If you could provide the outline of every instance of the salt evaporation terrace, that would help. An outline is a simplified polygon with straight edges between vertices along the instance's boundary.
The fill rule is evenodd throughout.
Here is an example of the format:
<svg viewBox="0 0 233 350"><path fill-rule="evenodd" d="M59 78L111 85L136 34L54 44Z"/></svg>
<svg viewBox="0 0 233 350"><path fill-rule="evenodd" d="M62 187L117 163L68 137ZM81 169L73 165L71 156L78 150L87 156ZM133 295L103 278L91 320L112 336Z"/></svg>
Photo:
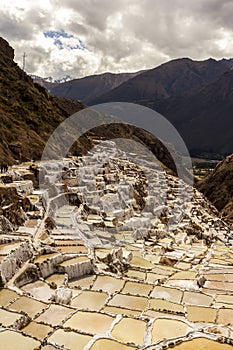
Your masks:
<svg viewBox="0 0 233 350"><path fill-rule="evenodd" d="M1 212L0 259L1 268L0 311L0 347L5 350L54 349L90 350L165 349L171 347L178 350L204 349L221 350L233 349L233 263L232 232L225 222L218 217L218 213L202 195L177 178L164 173L161 169L144 160L139 164L127 158L122 151L118 150L112 141L103 141L98 143L94 151L82 158L64 160L62 179L59 180L57 162L52 163L48 166L33 164L30 171L29 164L14 166L8 173L1 176L0 195L2 206ZM49 194L38 188L38 173L43 174ZM180 193L187 197L193 190L193 199L189 204L181 200ZM101 169L97 164L101 160L103 165ZM49 200L45 201L46 194Z"/></svg>

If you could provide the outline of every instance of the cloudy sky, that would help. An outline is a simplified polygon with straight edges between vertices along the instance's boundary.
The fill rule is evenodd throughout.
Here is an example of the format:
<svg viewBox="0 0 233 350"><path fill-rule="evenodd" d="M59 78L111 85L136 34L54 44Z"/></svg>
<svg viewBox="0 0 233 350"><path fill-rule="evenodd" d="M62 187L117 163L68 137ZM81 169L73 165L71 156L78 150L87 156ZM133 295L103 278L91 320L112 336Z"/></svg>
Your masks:
<svg viewBox="0 0 233 350"><path fill-rule="evenodd" d="M0 0L0 35L7 39L15 49L16 60L22 68L23 53L26 52L26 71L43 77L51 76L57 78L69 75L73 77L78 77L106 71L116 72L135 71L147 68L152 68L171 59L179 57L190 57L194 59L233 57L233 0L84 0Z"/></svg>

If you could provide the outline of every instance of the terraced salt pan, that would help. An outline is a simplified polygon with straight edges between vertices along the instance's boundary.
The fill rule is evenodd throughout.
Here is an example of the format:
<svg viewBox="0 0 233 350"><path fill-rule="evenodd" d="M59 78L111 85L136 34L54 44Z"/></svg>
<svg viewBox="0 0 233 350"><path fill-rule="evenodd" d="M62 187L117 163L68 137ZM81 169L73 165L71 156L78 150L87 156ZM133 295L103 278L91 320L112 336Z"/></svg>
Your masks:
<svg viewBox="0 0 233 350"><path fill-rule="evenodd" d="M27 326L22 329L22 333L23 332L37 339L42 341L47 335L53 331L53 328L47 325L42 324L31 321Z"/></svg>
<svg viewBox="0 0 233 350"><path fill-rule="evenodd" d="M183 295L183 292L178 289L165 287L161 286L156 286L153 290L151 294L151 297L154 298L164 299L170 301L178 303L180 303Z"/></svg>
<svg viewBox="0 0 233 350"><path fill-rule="evenodd" d="M8 289L3 289L1 290L0 291L0 306L5 306L15 299L19 297L19 295L15 292Z"/></svg>
<svg viewBox="0 0 233 350"><path fill-rule="evenodd" d="M60 263L60 266L69 266L69 265L81 263L85 261L90 261L90 259L86 256L80 256L78 257L64 261L65 262Z"/></svg>
<svg viewBox="0 0 233 350"><path fill-rule="evenodd" d="M40 342L32 338L13 331L7 330L5 331L1 331L0 334L0 344L2 349L5 350L16 350L14 349L21 350L31 350L39 347L40 346Z"/></svg>
<svg viewBox="0 0 233 350"><path fill-rule="evenodd" d="M87 312L79 311L78 312L71 316L69 320L65 322L63 326L83 332L93 334L99 334L97 333L103 334L109 329L114 319L113 317L103 314L91 312Z"/></svg>
<svg viewBox="0 0 233 350"><path fill-rule="evenodd" d="M83 309L98 311L104 306L108 298L108 294L103 292L87 291L83 291L83 292L72 300L71 305Z"/></svg>
<svg viewBox="0 0 233 350"><path fill-rule="evenodd" d="M222 344L216 341L210 339L202 338L197 338L192 340L184 342L178 345L173 348L175 350L198 350L196 349L205 350L232 350L232 345Z"/></svg>
<svg viewBox="0 0 233 350"><path fill-rule="evenodd" d="M6 310L2 309L0 309L0 324L5 327L8 327L13 326L13 325L15 322L20 320L24 318L24 316L22 314L13 312L10 312Z"/></svg>
<svg viewBox="0 0 233 350"><path fill-rule="evenodd" d="M141 271L131 269L130 268L126 274L127 277L134 279L141 280L139 281L144 281L146 278L146 273Z"/></svg>
<svg viewBox="0 0 233 350"><path fill-rule="evenodd" d="M213 302L213 297L209 296L206 295L199 292L200 293L188 292L184 292L183 301L184 304L191 305L206 306L210 306Z"/></svg>
<svg viewBox="0 0 233 350"><path fill-rule="evenodd" d="M143 311L148 305L148 299L144 297L130 296L129 295L117 294L112 298L108 304L110 306L122 307L125 308L135 310Z"/></svg>
<svg viewBox="0 0 233 350"><path fill-rule="evenodd" d="M127 309L122 308L118 307L111 306L107 306L101 311L108 313L116 315L120 315L119 314L127 316L139 316L141 313L141 311L139 311Z"/></svg>
<svg viewBox="0 0 233 350"><path fill-rule="evenodd" d="M74 312L74 310L61 305L51 304L48 309L43 312L40 316L36 318L36 322L43 322L49 325L56 326L60 325L70 314Z"/></svg>
<svg viewBox="0 0 233 350"><path fill-rule="evenodd" d="M189 332L194 330L190 327L184 322L177 320L165 318L159 318L154 321L152 332L152 343L157 343L157 342L169 339L186 336Z"/></svg>
<svg viewBox="0 0 233 350"><path fill-rule="evenodd" d="M46 278L46 281L49 283L54 283L58 286L62 286L64 284L65 276L64 274L54 274Z"/></svg>
<svg viewBox="0 0 233 350"><path fill-rule="evenodd" d="M75 246L56 246L56 250L57 248L61 253L68 254L86 254L88 251L86 247L84 246L79 245Z"/></svg>
<svg viewBox="0 0 233 350"><path fill-rule="evenodd" d="M217 309L212 308L208 307L190 306L188 304L187 309L187 317L189 321L194 322L209 322L214 323L216 319L217 315Z"/></svg>
<svg viewBox="0 0 233 350"><path fill-rule="evenodd" d="M184 310L183 306L178 303L173 303L173 302L162 299L151 299L150 302L150 308L155 310L171 312L172 313L184 314Z"/></svg>
<svg viewBox="0 0 233 350"><path fill-rule="evenodd" d="M52 343L57 344L66 348L70 350L83 350L84 348L91 339L91 337L89 336L70 331L65 331L62 329L57 329L48 339L48 341Z"/></svg>
<svg viewBox="0 0 233 350"><path fill-rule="evenodd" d="M13 243L1 244L0 247L0 255L8 255L11 251L20 246L21 242L17 242L16 244L15 242Z"/></svg>
<svg viewBox="0 0 233 350"><path fill-rule="evenodd" d="M112 331L111 330L111 335L116 339L125 343L132 343L140 345L143 345L144 341L144 337L146 329L147 324L144 321L131 318L122 318L114 327Z"/></svg>
<svg viewBox="0 0 233 350"><path fill-rule="evenodd" d="M127 281L124 288L123 287L122 293L125 294L129 293L129 294L145 296L147 297L150 293L154 286L142 283L132 282Z"/></svg>
<svg viewBox="0 0 233 350"><path fill-rule="evenodd" d="M92 288L94 290L102 290L106 292L113 293L121 290L123 287L125 283L125 281L121 279L110 276L98 276Z"/></svg>
<svg viewBox="0 0 233 350"><path fill-rule="evenodd" d="M30 283L22 287L22 291L23 290L28 293L36 299L41 300L47 302L52 296L54 291L44 282L42 281L35 281L37 282Z"/></svg>
<svg viewBox="0 0 233 350"><path fill-rule="evenodd" d="M56 256L60 254L58 253L50 253L52 254L47 254L41 255L34 260L35 263L43 263L43 262Z"/></svg>
<svg viewBox="0 0 233 350"><path fill-rule="evenodd" d="M97 339L99 340L95 341L93 345L91 346L90 350L127 350L131 350L136 348L134 347L128 346L120 343L116 341L114 341L110 339ZM228 350L227 348L226 350Z"/></svg>
<svg viewBox="0 0 233 350"><path fill-rule="evenodd" d="M88 289L92 286L95 279L95 275L89 275L91 276L86 276L82 278L73 281L69 281L69 287L72 288L84 288Z"/></svg>
<svg viewBox="0 0 233 350"><path fill-rule="evenodd" d="M10 305L9 307L11 310L22 311L23 311L33 318L36 314L40 312L44 309L45 309L47 305L46 304L41 302L34 299L23 296L22 296Z"/></svg>

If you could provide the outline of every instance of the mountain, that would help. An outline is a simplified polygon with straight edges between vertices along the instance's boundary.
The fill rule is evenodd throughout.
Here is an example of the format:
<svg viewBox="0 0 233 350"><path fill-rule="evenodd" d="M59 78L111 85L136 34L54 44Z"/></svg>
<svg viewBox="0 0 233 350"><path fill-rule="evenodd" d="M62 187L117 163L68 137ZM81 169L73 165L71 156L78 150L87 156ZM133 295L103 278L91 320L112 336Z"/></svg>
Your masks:
<svg viewBox="0 0 233 350"><path fill-rule="evenodd" d="M124 83L104 95L97 100L93 101L93 104L114 101L122 101L138 103L153 109L159 112L167 118L178 130L185 142L192 156L203 156L207 158L218 158L233 152L233 136L232 123L233 101L232 97L233 81L232 59L218 61L211 59L204 61L193 61L189 59L178 59L164 64L154 69L147 71Z"/></svg>
<svg viewBox="0 0 233 350"><path fill-rule="evenodd" d="M233 181L233 154L232 154L226 158L217 165L215 169L211 172L209 176L200 181L197 185L198 189L211 201L222 214L226 218L233 221L233 185L232 187Z"/></svg>
<svg viewBox="0 0 233 350"><path fill-rule="evenodd" d="M68 117L76 112L85 108L86 106L80 102L50 95L46 89L37 83L33 83L32 78L19 68L14 61L14 51L4 39L0 38L0 136L1 140L0 155L0 163L5 163L12 164L16 162L29 161L32 159L40 159L45 145L49 137L57 126ZM111 124L110 129L106 126L96 128L91 130L74 143L70 151L75 155L85 154L93 145L93 138L110 139L115 137L122 138L130 138L147 146L156 156L163 166L174 174L176 173L176 167L172 158L166 147L157 139L152 135L141 129L128 125ZM89 113L83 117L85 124L91 125L87 119L92 117ZM54 152L58 148L57 144L53 144ZM66 138L73 137L70 133L66 134Z"/></svg>
<svg viewBox="0 0 233 350"><path fill-rule="evenodd" d="M222 61L222 62L211 59L204 61L194 61L188 58L184 58L180 59L176 59L163 64L153 69L144 72L129 80L96 99L92 98L91 104L115 101L119 101L140 103L144 101L161 99L165 99L172 96L181 96L186 95L197 89L198 89L215 80L227 71L229 71L229 62Z"/></svg>
<svg viewBox="0 0 233 350"><path fill-rule="evenodd" d="M46 142L52 132L69 114L68 110L72 110L72 114L86 107L79 102L66 100L67 112L64 107L64 101L53 97L49 94L47 90L38 84L34 84L32 78L19 68L14 61L14 49L2 38L0 38L0 132L1 145L0 150L0 162L6 162L10 164L16 161L23 161L40 158Z"/></svg>
<svg viewBox="0 0 233 350"><path fill-rule="evenodd" d="M32 78L34 82L39 84L44 87L50 92L52 88L57 86L62 83L67 82L71 80L73 78L68 75L62 78L58 79L53 79L50 75L50 77L43 78L39 76L31 74L29 74L31 78Z"/></svg>
<svg viewBox="0 0 233 350"><path fill-rule="evenodd" d="M183 138L192 155L203 156L209 158L229 154L233 152L233 130L232 126L233 110L233 69L224 74L218 79L212 83L198 90L187 96L172 98L167 99L163 101L157 101L145 104L157 110L165 116L177 129Z"/></svg>
<svg viewBox="0 0 233 350"><path fill-rule="evenodd" d="M126 81L136 76L142 72L137 72L135 73L118 73L120 74L106 73L97 75L93 75L78 79L75 79L64 83L58 84L49 88L52 95L58 96L81 101L86 104L90 104L93 99L98 99L102 94L111 90L117 87Z"/></svg>

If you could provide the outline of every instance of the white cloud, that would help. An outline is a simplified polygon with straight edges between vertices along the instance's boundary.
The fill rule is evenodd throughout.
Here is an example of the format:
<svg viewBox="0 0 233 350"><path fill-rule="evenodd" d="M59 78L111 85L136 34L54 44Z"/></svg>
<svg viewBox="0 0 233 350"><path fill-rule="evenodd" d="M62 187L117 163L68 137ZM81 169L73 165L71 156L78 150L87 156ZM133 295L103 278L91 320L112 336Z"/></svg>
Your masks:
<svg viewBox="0 0 233 350"><path fill-rule="evenodd" d="M21 65L23 53L27 52L26 68L28 72L44 76L52 76L56 78L68 75L76 77L107 71L117 72L124 71L135 71L140 69L151 68L163 62L173 58L188 56L195 59L231 57L233 50L233 29L232 16L233 4L231 0L198 0L194 1L180 0L67 0L60 1L56 0L0 0L0 31L15 49L17 62ZM56 37L57 41L43 34L52 31L62 33L62 29L66 35Z"/></svg>

